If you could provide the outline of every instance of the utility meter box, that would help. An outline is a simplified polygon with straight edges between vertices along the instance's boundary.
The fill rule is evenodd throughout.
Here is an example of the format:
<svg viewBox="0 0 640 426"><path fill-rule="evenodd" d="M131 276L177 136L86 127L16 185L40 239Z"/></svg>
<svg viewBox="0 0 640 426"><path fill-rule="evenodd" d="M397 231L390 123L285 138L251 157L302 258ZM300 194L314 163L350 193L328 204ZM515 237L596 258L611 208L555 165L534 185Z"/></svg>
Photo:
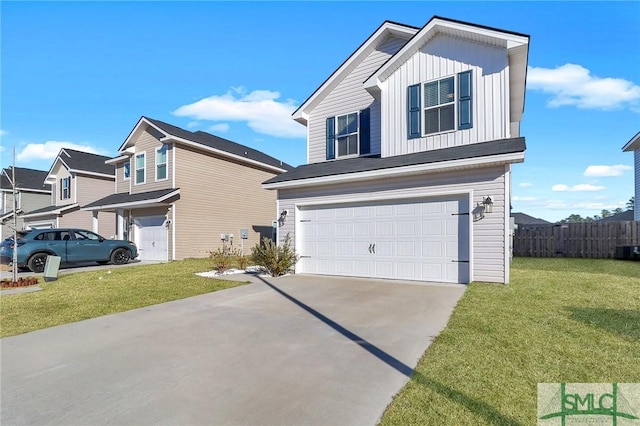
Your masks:
<svg viewBox="0 0 640 426"><path fill-rule="evenodd" d="M52 281L57 280L59 268L61 260L61 257L57 256L53 256L49 255L46 260L44 272L44 279L46 283Z"/></svg>
<svg viewBox="0 0 640 426"><path fill-rule="evenodd" d="M248 229L240 229L240 233L241 239L248 239Z"/></svg>

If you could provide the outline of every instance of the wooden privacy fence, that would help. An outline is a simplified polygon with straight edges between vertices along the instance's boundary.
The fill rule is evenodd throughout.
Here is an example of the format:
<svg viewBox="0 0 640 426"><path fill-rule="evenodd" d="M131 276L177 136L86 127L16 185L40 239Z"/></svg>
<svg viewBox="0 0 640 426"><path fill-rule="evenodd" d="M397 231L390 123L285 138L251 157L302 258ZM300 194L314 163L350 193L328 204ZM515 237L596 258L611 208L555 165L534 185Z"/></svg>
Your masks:
<svg viewBox="0 0 640 426"><path fill-rule="evenodd" d="M513 247L513 255L525 257L560 257L583 258L614 258L616 246L635 245L640 245L640 221L620 221L618 222L588 222L561 224L535 225L519 225L514 234Z"/></svg>

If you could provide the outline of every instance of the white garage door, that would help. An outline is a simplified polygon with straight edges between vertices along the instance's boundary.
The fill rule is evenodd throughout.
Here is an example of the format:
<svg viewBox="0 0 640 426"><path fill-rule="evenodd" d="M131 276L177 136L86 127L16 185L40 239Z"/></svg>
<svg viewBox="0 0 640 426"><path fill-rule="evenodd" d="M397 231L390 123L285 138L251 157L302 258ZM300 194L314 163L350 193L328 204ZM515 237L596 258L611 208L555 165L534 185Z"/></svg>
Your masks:
<svg viewBox="0 0 640 426"><path fill-rule="evenodd" d="M301 257L298 267L300 273L369 277L411 280L465 283L469 282L469 210L467 196L454 197L404 200L400 201L301 207L298 230L298 251Z"/></svg>
<svg viewBox="0 0 640 426"><path fill-rule="evenodd" d="M136 224L137 234L136 243L138 248L140 260L168 261L167 238L167 230L165 226L165 215L161 216L147 216L135 218L134 223Z"/></svg>

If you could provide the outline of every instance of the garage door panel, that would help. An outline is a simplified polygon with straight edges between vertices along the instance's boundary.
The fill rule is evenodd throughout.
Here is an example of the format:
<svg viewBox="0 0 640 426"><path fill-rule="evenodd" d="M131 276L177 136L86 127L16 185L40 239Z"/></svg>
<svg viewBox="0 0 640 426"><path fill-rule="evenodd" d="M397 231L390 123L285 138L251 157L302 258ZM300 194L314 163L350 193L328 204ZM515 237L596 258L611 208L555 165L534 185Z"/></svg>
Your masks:
<svg viewBox="0 0 640 426"><path fill-rule="evenodd" d="M301 208L299 217L310 220L301 224L298 246L301 250L301 255L309 255L315 258L315 262L300 261L298 272L311 273L420 280L468 282L468 264L459 265L458 260L469 260L469 217L458 213L468 213L468 202L465 195L453 198L441 197L426 199L403 200Z"/></svg>

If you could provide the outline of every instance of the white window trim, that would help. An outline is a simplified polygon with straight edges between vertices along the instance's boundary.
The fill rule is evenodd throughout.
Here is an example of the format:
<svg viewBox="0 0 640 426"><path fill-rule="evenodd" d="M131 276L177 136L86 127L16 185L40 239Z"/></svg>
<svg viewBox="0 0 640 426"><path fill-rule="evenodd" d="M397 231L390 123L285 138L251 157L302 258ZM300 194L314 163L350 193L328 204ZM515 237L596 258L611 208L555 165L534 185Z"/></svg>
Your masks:
<svg viewBox="0 0 640 426"><path fill-rule="evenodd" d="M67 177L61 179L64 184L65 181L68 182L66 189L67 193L67 194L66 198L64 192L65 190L64 185L63 186L61 182L61 198L60 196L61 201L64 200L70 200L71 198L71 176L67 176Z"/></svg>
<svg viewBox="0 0 640 426"><path fill-rule="evenodd" d="M133 180L134 181L134 185L142 185L146 183L146 169L147 171L146 162L146 151L142 151L144 152L137 153L135 154L134 159L134 176L135 176ZM137 167L137 158L138 156L142 156L144 160L143 161L144 166L143 166L142 170L144 171L144 181L142 182L138 182L137 177L137 173L139 169Z"/></svg>
<svg viewBox="0 0 640 426"><path fill-rule="evenodd" d="M168 180L168 160L169 152L168 145L164 144L161 147L156 149L155 152L155 181L164 181ZM165 162L163 163L158 163L158 152L162 150L164 147L165 149ZM165 177L160 179L158 177L158 166L164 164L165 166Z"/></svg>
<svg viewBox="0 0 640 426"><path fill-rule="evenodd" d="M457 100L458 92L458 73L452 75L448 75L422 82L420 87L421 91L421 131L422 137L427 137L455 132L458 126L458 104ZM433 109L440 108L450 103L440 104L436 106L428 107L425 106L426 97L425 92L425 86L430 83L447 79L453 77L453 98L454 114L453 129L430 133L426 133L426 128L427 122L425 112L429 109Z"/></svg>
<svg viewBox="0 0 640 426"><path fill-rule="evenodd" d="M335 156L334 160L350 158L359 157L360 155L360 111L354 111L346 113L335 115L334 124L334 150ZM341 156L339 155L338 144L338 138L339 140L338 131L338 119L339 117L351 115L352 114L356 114L357 118L357 130L355 134L357 135L357 140L356 144L357 152L354 154L349 154ZM354 134L350 133L345 136L347 136Z"/></svg>
<svg viewBox="0 0 640 426"><path fill-rule="evenodd" d="M130 158L127 162L123 163L123 180L126 181L131 179L131 165ZM129 177L128 175L127 177L125 172L127 163L129 166Z"/></svg>

